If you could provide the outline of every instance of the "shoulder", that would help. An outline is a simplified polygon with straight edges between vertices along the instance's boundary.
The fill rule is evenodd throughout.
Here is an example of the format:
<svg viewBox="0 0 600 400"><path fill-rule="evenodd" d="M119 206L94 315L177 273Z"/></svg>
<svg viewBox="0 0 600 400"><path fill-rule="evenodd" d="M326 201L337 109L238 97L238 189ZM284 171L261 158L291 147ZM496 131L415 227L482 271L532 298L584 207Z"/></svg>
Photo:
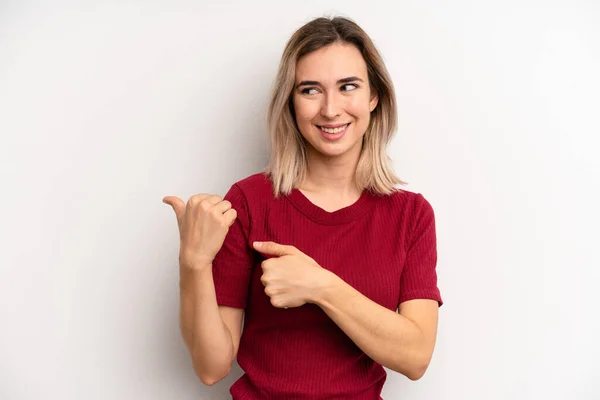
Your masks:
<svg viewBox="0 0 600 400"><path fill-rule="evenodd" d="M384 206L379 209L386 213L388 222L393 220L396 226L401 226L403 230L410 232L417 225L424 222L433 222L435 218L432 205L424 195L420 193L402 189L399 189L388 195L382 196L381 204Z"/></svg>
<svg viewBox="0 0 600 400"><path fill-rule="evenodd" d="M274 198L271 181L267 174L260 172L251 175L239 180L232 184L225 198L234 198L242 201L249 207L258 202L262 202Z"/></svg>
<svg viewBox="0 0 600 400"><path fill-rule="evenodd" d="M272 197L272 185L270 179L267 174L260 172L251 175L240 180L235 183L231 186L236 188L244 194L246 198L250 199L259 198L263 198L268 196Z"/></svg>
<svg viewBox="0 0 600 400"><path fill-rule="evenodd" d="M242 190L259 190L261 189L266 190L270 190L272 186L270 179L266 173L262 172L258 172L242 179L234 183L234 185L238 185Z"/></svg>
<svg viewBox="0 0 600 400"><path fill-rule="evenodd" d="M402 189L399 189L384 197L387 197L394 207L407 213L412 215L424 212L432 212L433 209L429 201L420 193Z"/></svg>

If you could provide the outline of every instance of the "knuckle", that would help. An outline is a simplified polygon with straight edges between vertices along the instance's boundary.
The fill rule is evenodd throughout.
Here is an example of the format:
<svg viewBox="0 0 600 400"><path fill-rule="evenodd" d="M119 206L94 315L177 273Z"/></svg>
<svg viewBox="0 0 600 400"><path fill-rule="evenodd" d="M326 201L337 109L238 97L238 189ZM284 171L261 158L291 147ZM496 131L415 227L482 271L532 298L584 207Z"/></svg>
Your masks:
<svg viewBox="0 0 600 400"><path fill-rule="evenodd" d="M279 308L281 306L281 302L278 300L273 298L272 297L270 301L273 306Z"/></svg>
<svg viewBox="0 0 600 400"><path fill-rule="evenodd" d="M237 218L237 212L233 209L229 209L224 215L224 219L228 226L230 226Z"/></svg>
<svg viewBox="0 0 600 400"><path fill-rule="evenodd" d="M268 281L267 279L263 277L262 279L261 277L261 281L263 285L265 288L265 293L270 294L268 293L267 292L268 285Z"/></svg>
<svg viewBox="0 0 600 400"><path fill-rule="evenodd" d="M211 206L209 202L205 199L204 199L199 202L199 209L202 211L206 212L210 210Z"/></svg>
<svg viewBox="0 0 600 400"><path fill-rule="evenodd" d="M193 204L197 204L205 198L207 197L207 194L203 193L199 193L199 194L192 195L189 200L191 202L193 202Z"/></svg>

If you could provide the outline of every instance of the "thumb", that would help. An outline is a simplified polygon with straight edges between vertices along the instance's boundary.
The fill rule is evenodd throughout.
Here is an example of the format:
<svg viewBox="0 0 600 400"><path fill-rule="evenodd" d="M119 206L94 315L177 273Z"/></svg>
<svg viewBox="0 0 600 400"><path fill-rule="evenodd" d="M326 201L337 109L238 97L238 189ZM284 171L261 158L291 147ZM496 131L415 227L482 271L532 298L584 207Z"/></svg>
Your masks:
<svg viewBox="0 0 600 400"><path fill-rule="evenodd" d="M181 222L182 222L186 207L184 202L180 198L173 196L168 196L162 199L163 203L170 205L171 205L176 215L178 226L181 226Z"/></svg>

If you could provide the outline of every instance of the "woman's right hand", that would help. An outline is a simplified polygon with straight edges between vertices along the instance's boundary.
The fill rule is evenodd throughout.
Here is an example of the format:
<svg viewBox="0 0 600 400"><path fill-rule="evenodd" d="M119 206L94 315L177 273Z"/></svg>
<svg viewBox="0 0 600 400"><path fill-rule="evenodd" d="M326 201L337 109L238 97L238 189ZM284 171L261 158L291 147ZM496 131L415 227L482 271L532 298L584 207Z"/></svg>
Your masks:
<svg viewBox="0 0 600 400"><path fill-rule="evenodd" d="M237 214L231 203L217 195L205 194L198 194L190 197L186 205L180 198L173 196L168 196L163 199L163 203L171 205L176 215L180 236L180 248L179 259L180 265L192 269L200 269L210 266L222 246L229 229L237 218Z"/></svg>

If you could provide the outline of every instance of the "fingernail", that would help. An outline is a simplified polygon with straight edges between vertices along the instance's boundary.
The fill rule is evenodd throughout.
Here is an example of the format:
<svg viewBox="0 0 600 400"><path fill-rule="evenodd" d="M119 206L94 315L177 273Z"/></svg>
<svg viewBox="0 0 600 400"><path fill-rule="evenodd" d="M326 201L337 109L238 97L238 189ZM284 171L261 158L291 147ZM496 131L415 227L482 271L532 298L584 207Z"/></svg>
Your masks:
<svg viewBox="0 0 600 400"><path fill-rule="evenodd" d="M262 242L256 242L256 241L253 243L254 247L260 247L262 244Z"/></svg>

